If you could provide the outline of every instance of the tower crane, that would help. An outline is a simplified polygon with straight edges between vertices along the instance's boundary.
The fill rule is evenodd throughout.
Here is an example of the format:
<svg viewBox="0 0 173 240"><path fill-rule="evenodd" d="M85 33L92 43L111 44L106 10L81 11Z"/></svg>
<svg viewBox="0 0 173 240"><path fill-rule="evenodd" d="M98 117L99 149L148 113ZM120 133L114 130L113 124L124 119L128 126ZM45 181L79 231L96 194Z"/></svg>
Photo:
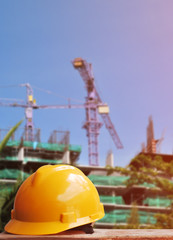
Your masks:
<svg viewBox="0 0 173 240"><path fill-rule="evenodd" d="M34 129L33 114L33 110L38 109L63 109L80 108L84 108L86 107L85 104L73 104L73 105L69 103L68 105L38 105L37 106L36 101L33 97L33 90L30 84L28 83L18 85L21 87L26 87L26 91L27 97L26 102L20 101L16 99L13 99L13 100L9 102L10 99L5 99L9 101L2 101L4 100L0 99L0 106L15 107L20 107L25 108L25 116L26 120L25 129L25 140L28 141L34 141Z"/></svg>
<svg viewBox="0 0 173 240"><path fill-rule="evenodd" d="M100 114L106 127L110 134L117 148L119 149L123 148L123 146L116 131L112 122L109 115L109 110L108 106L103 105L103 103L100 96L96 89L95 84L91 63L89 63L81 58L75 58L72 62L74 68L78 70L84 82L86 90L87 90L86 105L86 120L83 126L86 130L87 131L88 143L89 161L90 165L99 165L98 148L98 139L99 131L102 125L98 118L98 113Z"/></svg>
<svg viewBox="0 0 173 240"><path fill-rule="evenodd" d="M100 114L106 127L108 130L115 144L118 149L123 148L123 146L120 140L112 122L109 115L109 108L107 104L103 103L96 89L93 75L92 70L92 65L81 58L77 58L72 61L74 68L78 70L81 76L84 81L87 92L86 102L83 104L79 104L55 105L37 105L35 100L33 97L33 90L29 83L20 84L21 87L26 87L27 97L26 102L20 102L16 99L11 102L5 102L0 99L0 106L19 107L25 108L25 116L26 120L25 131L25 141L34 141L34 131L33 114L33 110L38 109L61 109L82 108L86 108L86 120L83 126L87 132L88 142L88 146L89 164L95 166L99 166L98 145L98 139L99 131L103 123L99 121L99 114Z"/></svg>
<svg viewBox="0 0 173 240"><path fill-rule="evenodd" d="M0 103L1 106L20 107L26 108L25 109L25 116L26 120L25 131L25 140L29 141L33 141L33 131L34 127L33 120L33 108L36 107L36 103L34 99L33 98L33 91L29 83L24 83L26 84L21 84L18 86L25 87L26 87L27 94L27 98L26 103L20 101L16 99L13 99L13 102L10 103L9 101L7 102L5 102L1 100Z"/></svg>

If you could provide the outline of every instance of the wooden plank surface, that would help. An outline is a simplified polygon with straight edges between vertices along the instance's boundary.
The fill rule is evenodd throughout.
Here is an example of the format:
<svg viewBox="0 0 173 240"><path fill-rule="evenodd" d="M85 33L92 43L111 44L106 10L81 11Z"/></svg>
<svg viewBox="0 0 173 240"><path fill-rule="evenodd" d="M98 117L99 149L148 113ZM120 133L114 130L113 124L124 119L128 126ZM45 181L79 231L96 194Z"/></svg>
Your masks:
<svg viewBox="0 0 173 240"><path fill-rule="evenodd" d="M59 234L50 235L38 236L34 236L14 235L5 233L1 233L0 235L0 239L9 240L17 239L18 240L70 240L74 239L79 240L89 240L87 239L96 240L173 240L173 229L168 229L170 230L164 229L136 229L132 230L132 229L121 230L117 229L113 230L107 229L96 229L94 233L92 234L85 234L81 232L70 231Z"/></svg>

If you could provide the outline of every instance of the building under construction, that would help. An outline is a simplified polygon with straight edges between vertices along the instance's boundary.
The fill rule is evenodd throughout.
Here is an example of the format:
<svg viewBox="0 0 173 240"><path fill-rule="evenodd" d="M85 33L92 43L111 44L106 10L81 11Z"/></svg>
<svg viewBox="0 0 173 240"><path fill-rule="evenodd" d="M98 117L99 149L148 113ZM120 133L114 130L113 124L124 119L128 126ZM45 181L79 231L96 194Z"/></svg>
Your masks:
<svg viewBox="0 0 173 240"><path fill-rule="evenodd" d="M106 215L94 225L98 228L111 228L120 227L127 224L134 202L137 204L139 215L140 224L145 226L148 224L155 224L156 221L154 217L155 213L168 213L171 204L171 200L166 198L162 192L156 190L154 194L152 190L155 186L152 184L145 184L138 186L126 187L126 181L130 178L115 171L108 175L109 168L97 166L82 166L78 165L78 168L82 170L86 174L96 187L100 196L100 198L104 205ZM64 132L54 131L49 138L47 143L43 143L40 141L26 141L22 138L16 139L14 134L2 152L0 160L0 177L1 199L1 206L3 202L5 194L8 190L10 192L19 177L24 179L41 166L47 164L62 164L60 163L76 165L81 152L81 146L70 144L69 132ZM105 165L113 165L113 154L110 152ZM145 151L144 154L150 154L149 152ZM150 153L157 155L156 151L155 153Z"/></svg>

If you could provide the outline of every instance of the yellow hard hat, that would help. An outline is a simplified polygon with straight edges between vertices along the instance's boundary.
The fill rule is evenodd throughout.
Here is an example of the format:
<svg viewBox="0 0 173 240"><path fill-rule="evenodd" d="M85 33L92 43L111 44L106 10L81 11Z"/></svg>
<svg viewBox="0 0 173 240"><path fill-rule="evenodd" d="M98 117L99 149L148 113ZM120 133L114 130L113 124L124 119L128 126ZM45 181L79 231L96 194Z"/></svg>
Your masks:
<svg viewBox="0 0 173 240"><path fill-rule="evenodd" d="M11 219L5 227L5 231L14 234L34 235L55 234L79 226L94 222L100 219L104 216L104 210L103 205L100 201L98 193L94 185L78 168L67 165L47 165L41 167L34 173L26 179L20 187L15 197L14 208L11 212Z"/></svg>

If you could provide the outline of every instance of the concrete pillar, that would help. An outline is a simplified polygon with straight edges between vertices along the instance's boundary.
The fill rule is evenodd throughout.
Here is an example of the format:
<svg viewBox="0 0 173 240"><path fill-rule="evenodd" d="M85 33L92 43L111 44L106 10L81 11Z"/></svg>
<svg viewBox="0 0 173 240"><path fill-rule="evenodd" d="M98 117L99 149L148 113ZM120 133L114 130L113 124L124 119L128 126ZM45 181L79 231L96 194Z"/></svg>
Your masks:
<svg viewBox="0 0 173 240"><path fill-rule="evenodd" d="M21 147L19 150L17 157L19 161L24 161L24 147Z"/></svg>
<svg viewBox="0 0 173 240"><path fill-rule="evenodd" d="M70 160L70 151L66 150L64 153L62 160L63 163L66 164L70 164L71 163Z"/></svg>
<svg viewBox="0 0 173 240"><path fill-rule="evenodd" d="M109 151L107 155L106 162L106 166L109 166L114 167L114 156L112 152L113 151Z"/></svg>

